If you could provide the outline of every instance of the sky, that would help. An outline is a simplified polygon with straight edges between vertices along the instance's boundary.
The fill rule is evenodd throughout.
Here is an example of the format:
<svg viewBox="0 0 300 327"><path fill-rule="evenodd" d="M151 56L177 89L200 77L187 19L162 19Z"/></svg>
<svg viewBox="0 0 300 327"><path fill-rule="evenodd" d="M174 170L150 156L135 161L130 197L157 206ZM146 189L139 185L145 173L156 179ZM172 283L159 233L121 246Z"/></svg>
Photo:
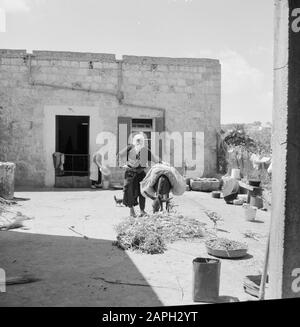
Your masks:
<svg viewBox="0 0 300 327"><path fill-rule="evenodd" d="M112 53L119 58L124 55L164 56L178 58L184 57L207 58L215 58L221 61L222 71L221 123L248 123L256 121L267 122L272 121L273 57L273 0L112 0L0 0L0 11L5 12L5 32L0 32L0 48L13 49L69 51Z"/></svg>

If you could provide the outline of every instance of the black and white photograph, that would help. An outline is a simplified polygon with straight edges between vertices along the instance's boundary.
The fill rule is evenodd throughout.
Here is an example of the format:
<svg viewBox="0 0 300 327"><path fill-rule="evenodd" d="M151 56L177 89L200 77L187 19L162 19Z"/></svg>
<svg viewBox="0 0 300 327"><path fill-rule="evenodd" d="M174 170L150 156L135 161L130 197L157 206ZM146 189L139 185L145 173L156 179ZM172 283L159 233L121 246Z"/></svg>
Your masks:
<svg viewBox="0 0 300 327"><path fill-rule="evenodd" d="M257 303L300 298L300 0L0 0L0 307L95 307L107 309L100 320L102 326L117 322L127 326L140 322L198 321L200 308L226 304L233 309L242 302ZM127 308L160 308L142 317L137 314L125 314Z"/></svg>

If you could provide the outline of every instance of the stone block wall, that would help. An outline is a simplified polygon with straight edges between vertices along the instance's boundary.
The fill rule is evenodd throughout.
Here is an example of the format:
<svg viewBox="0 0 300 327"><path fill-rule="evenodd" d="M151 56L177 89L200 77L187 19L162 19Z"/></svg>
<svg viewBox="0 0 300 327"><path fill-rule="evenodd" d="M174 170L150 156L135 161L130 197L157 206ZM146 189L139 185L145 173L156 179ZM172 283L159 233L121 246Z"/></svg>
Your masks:
<svg viewBox="0 0 300 327"><path fill-rule="evenodd" d="M29 54L24 50L0 50L0 161L11 161L16 163L16 185L50 186L47 176L51 159L47 153L48 142L46 138L48 110L53 107L62 108L66 110L82 112L83 108L97 108L95 132L108 131L117 133L117 117L148 118L160 117L161 113L157 108L165 110L165 126L167 131L191 132L203 131L205 143L204 152L204 176L212 176L216 171L216 131L220 129L221 68L218 60L206 59L189 59L123 56L122 60L117 60L113 54L80 53L70 52L38 51ZM91 152L97 148L96 140L92 139L90 145ZM123 96L120 100L120 91Z"/></svg>

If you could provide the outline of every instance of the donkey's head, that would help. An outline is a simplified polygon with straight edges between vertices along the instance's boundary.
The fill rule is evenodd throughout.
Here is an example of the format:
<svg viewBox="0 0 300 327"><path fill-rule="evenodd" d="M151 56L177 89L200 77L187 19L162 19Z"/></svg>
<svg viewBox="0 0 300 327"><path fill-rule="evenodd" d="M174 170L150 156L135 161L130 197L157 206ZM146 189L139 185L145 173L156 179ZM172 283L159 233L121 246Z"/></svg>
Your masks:
<svg viewBox="0 0 300 327"><path fill-rule="evenodd" d="M166 203L166 209L168 209L169 203L170 202L172 198L170 198L164 199L162 195L158 194L156 198L155 196L153 199L152 207L153 209L153 213L155 213L159 211L159 210L163 211L163 203Z"/></svg>
<svg viewBox="0 0 300 327"><path fill-rule="evenodd" d="M145 191L144 191L147 196L153 200L152 206L153 212L154 213L158 212L159 210L163 211L163 203L166 203L166 208L168 211L170 200L171 202L172 198L164 198L164 196L160 194L159 194L156 196L151 195Z"/></svg>

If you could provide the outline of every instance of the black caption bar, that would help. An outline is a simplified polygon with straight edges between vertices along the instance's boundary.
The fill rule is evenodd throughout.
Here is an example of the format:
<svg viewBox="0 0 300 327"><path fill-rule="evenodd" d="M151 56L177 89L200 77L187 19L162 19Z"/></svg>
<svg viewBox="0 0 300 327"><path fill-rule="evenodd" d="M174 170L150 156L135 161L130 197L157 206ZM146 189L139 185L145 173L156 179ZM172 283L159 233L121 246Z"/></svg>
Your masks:
<svg viewBox="0 0 300 327"><path fill-rule="evenodd" d="M287 300L256 301L236 303L200 305L176 307L134 308L47 308L0 308L1 321L3 321L3 326L6 326L5 321L9 322L9 326L42 326L46 323L51 326L70 326L74 325L83 327L120 326L124 327L131 326L177 326L175 325L200 326L206 324L226 323L227 322L232 325L236 322L239 326L241 322L250 319L256 319L259 315L260 323L266 322L275 314L279 312L287 318L291 317L300 304L300 299L285 299Z"/></svg>

